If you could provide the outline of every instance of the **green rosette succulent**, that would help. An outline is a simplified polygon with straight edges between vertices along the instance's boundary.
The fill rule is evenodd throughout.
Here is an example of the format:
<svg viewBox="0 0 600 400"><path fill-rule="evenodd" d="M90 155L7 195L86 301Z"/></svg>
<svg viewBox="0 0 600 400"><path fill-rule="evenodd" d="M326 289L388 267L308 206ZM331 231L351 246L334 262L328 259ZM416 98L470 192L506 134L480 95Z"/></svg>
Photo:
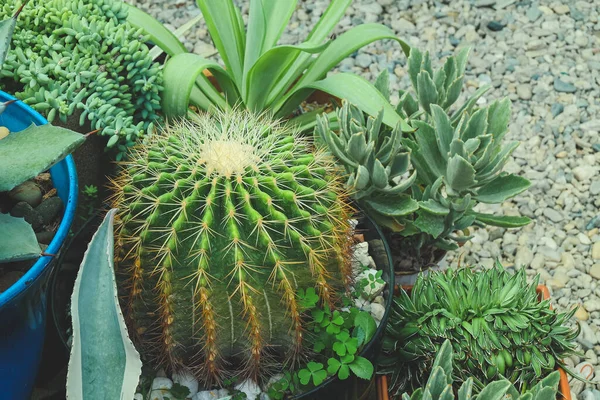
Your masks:
<svg viewBox="0 0 600 400"><path fill-rule="evenodd" d="M465 268L443 272L432 272L428 275L420 275L409 294L402 290L394 302L379 361L380 371L392 376L392 387L402 390L415 385L420 386L431 368L435 355L447 338L451 341L454 350L455 376L457 382L462 383L472 379L479 390L483 389L488 382L505 376L521 389L530 388L558 366L563 366L562 359L576 352L576 341L579 331L566 325L577 309L567 312L558 312L551 309L549 300L540 301L536 291L539 275L532 283L528 283L524 268L514 274L508 273L500 264L492 269L478 272Z"/></svg>
<svg viewBox="0 0 600 400"><path fill-rule="evenodd" d="M123 307L132 324L143 354L171 370L188 370L208 385L232 376L259 380L269 372L279 371L305 354L305 318L298 293L313 290L322 306L332 308L337 305L338 297L350 282L351 210L338 170L329 155L315 151L307 140L300 137L297 129L241 109L207 113L167 126L144 146L134 150L115 185L114 206L120 209L120 224L116 232L120 258L117 269L123 294Z"/></svg>

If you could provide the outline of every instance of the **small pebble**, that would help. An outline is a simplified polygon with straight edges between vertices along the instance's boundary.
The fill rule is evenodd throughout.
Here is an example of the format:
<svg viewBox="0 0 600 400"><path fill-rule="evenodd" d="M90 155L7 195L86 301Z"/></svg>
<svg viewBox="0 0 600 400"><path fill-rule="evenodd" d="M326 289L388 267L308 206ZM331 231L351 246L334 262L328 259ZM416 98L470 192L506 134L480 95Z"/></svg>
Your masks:
<svg viewBox="0 0 600 400"><path fill-rule="evenodd" d="M1 126L0 127L0 140L5 138L6 137L10 134L10 132L7 127Z"/></svg>
<svg viewBox="0 0 600 400"><path fill-rule="evenodd" d="M9 198L15 202L24 202L28 203L32 207L37 207L41 203L42 199L42 193L40 189L34 182L30 181L26 181L12 189L9 193Z"/></svg>
<svg viewBox="0 0 600 400"><path fill-rule="evenodd" d="M55 220L59 215L63 208L63 204L62 200L58 197L52 197L45 200L38 206L35 209L39 214L42 218L44 224L48 224Z"/></svg>

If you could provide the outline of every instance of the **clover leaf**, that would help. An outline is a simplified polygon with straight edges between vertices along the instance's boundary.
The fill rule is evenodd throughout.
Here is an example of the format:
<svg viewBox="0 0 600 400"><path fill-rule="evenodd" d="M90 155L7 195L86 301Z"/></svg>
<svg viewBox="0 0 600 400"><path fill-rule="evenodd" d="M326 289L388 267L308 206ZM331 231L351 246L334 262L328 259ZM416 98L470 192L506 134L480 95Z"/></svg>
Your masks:
<svg viewBox="0 0 600 400"><path fill-rule="evenodd" d="M322 363L317 363L312 361L307 364L307 368L301 369L298 373L298 377L300 378L300 382L304 385L306 385L312 380L314 386L318 386L327 378L327 374Z"/></svg>

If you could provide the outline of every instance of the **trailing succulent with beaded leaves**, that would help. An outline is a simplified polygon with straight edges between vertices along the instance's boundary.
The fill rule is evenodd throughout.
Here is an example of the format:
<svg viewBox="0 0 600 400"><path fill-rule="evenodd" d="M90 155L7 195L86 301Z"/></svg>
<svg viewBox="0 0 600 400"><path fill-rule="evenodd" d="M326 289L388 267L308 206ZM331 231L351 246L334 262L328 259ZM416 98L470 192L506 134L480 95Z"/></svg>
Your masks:
<svg viewBox="0 0 600 400"><path fill-rule="evenodd" d="M508 380L503 379L489 383L476 395L473 390L473 379L469 378L463 382L459 389L454 386L453 374L454 368L454 355L450 340L445 340L437 353L429 376L426 385L417 389L410 394L406 393L402 394L402 400L419 400L423 399L440 400L496 400L500 399L515 400L556 400L560 378L559 372L555 370L530 389L521 394ZM400 398L399 393L395 393L394 398Z"/></svg>
<svg viewBox="0 0 600 400"><path fill-rule="evenodd" d="M434 356L446 339L450 339L454 349L455 377L461 383L472 379L478 389L482 389L487 383L503 375L522 388L529 388L558 366L564 367L561 360L565 357L576 353L576 339L580 331L566 326L576 309L562 314L551 309L548 300L540 301L536 292L539 275L532 283L528 283L524 268L512 275L499 264L492 269L478 272L468 268L420 275L409 295L403 289L394 301L390 322L387 327L379 363L380 373L391 374L392 386L398 390L423 383L426 372L430 370Z"/></svg>
<svg viewBox="0 0 600 400"><path fill-rule="evenodd" d="M73 126L90 124L93 129L101 129L100 135L110 136L107 147L117 147L119 160L128 146L133 145L158 118L156 113L160 106L160 94L162 90L162 74L160 65L151 60L142 30L134 28L127 22L128 7L118 0L49 0L44 2L33 1L23 9L13 36L13 49L7 56L0 73L0 87L10 91L37 111L45 115L50 122L58 120L64 125ZM0 20L12 15L14 2L4 2L0 7Z"/></svg>
<svg viewBox="0 0 600 400"><path fill-rule="evenodd" d="M114 206L121 210L117 236L120 258L117 269L123 294L123 307L133 326L132 333L140 339L142 353L173 370L189 370L208 384L219 382L232 375L259 379L298 361L307 352L304 344L305 318L298 297L299 291L313 288L322 307L336 307L340 295L350 282L351 270L349 253L352 240L349 218L352 211L332 157L314 149L294 128L246 110L236 109L228 111L199 114L188 120L168 125L145 145L134 149L122 167L121 177L115 182Z"/></svg>

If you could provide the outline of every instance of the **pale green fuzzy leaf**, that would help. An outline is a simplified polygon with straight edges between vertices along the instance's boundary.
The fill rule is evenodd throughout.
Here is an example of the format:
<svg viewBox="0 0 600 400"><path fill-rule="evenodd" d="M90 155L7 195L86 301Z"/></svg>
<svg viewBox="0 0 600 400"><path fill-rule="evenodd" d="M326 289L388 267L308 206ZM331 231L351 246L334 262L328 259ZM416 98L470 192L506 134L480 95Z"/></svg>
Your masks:
<svg viewBox="0 0 600 400"><path fill-rule="evenodd" d="M367 155L366 151L367 147L365 140L365 136L363 132L359 132L352 135L349 140L347 144L347 152L353 159L362 164L365 159L366 159Z"/></svg>
<svg viewBox="0 0 600 400"><path fill-rule="evenodd" d="M385 193L389 195L395 195L400 194L404 192L415 182L417 176L417 172L415 169L412 174L407 178L401 181L397 184L393 186L389 186L382 190Z"/></svg>
<svg viewBox="0 0 600 400"><path fill-rule="evenodd" d="M370 180L370 176L369 172L366 167L362 166L364 165L359 165L356 171L355 186L356 189L359 190L366 188Z"/></svg>
<svg viewBox="0 0 600 400"><path fill-rule="evenodd" d="M439 151L435 129L426 123L420 121L416 121L412 124L418 129L415 135L418 145L418 152L425 160L431 170L435 174L435 178L444 175L445 171L446 171L444 159Z"/></svg>
<svg viewBox="0 0 600 400"><path fill-rule="evenodd" d="M466 126L466 129L462 132L461 139L465 142L470 139L475 138L478 136L486 134L487 130L487 108L483 108L476 111L469 119Z"/></svg>
<svg viewBox="0 0 600 400"><path fill-rule="evenodd" d="M432 78L427 71L423 71L418 74L417 79L417 90L419 102L428 114L431 114L431 105L437 103L438 99L438 92Z"/></svg>
<svg viewBox="0 0 600 400"><path fill-rule="evenodd" d="M419 202L419 208L423 209L433 214L438 215L446 215L449 213L449 209L446 207L444 207L437 202L432 199L423 202Z"/></svg>
<svg viewBox="0 0 600 400"><path fill-rule="evenodd" d="M207 25L208 30L215 46L224 62L227 70L231 75L238 89L242 87L245 49L246 44L245 29L240 17L239 12L232 0L197 0L197 3L201 10Z"/></svg>
<svg viewBox="0 0 600 400"><path fill-rule="evenodd" d="M167 62L164 69L164 76L165 86L163 94L162 109L166 116L170 117L183 116L187 113L193 88L195 87L199 77L205 69L210 69L216 72L221 72L222 75L227 74L217 63L191 53L177 54ZM196 104L204 109L209 108L202 104Z"/></svg>
<svg viewBox="0 0 600 400"><path fill-rule="evenodd" d="M138 29L142 29L150 36L150 40L159 48L170 56L173 56L182 53L187 53L187 50L175 34L170 31L161 23L153 17L134 6L124 3L128 10L127 21L132 25ZM161 54L153 54L154 58Z"/></svg>
<svg viewBox="0 0 600 400"><path fill-rule="evenodd" d="M464 147L467 154L469 155L475 152L478 148L480 144L480 140L477 138L470 138L472 139L468 139L464 144Z"/></svg>
<svg viewBox="0 0 600 400"><path fill-rule="evenodd" d="M475 198L481 202L486 203L495 204L500 203L521 193L527 189L532 184L528 180L522 177L511 174L498 177L479 189Z"/></svg>
<svg viewBox="0 0 600 400"><path fill-rule="evenodd" d="M410 165L410 153L402 152L395 155L393 160L390 166L390 180L398 176L402 175L407 172Z"/></svg>
<svg viewBox="0 0 600 400"><path fill-rule="evenodd" d="M310 42L306 42L297 46L290 45L274 47L262 55L260 57L248 73L246 83L243 89L242 94L244 102L249 109L260 111L265 108L273 101L279 98L282 93L277 93L274 89L298 56L303 52L314 54L323 51L329 44L316 45Z"/></svg>
<svg viewBox="0 0 600 400"><path fill-rule="evenodd" d="M444 230L445 226L444 222L445 220L444 216L436 215L420 210L419 215L413 224L418 227L421 231L430 235L434 238L438 238Z"/></svg>
<svg viewBox="0 0 600 400"><path fill-rule="evenodd" d="M447 376L443 368L438 366L433 368L430 376L427 382L427 387L432 396L433 399L439 399L439 397L446 387L447 385Z"/></svg>
<svg viewBox="0 0 600 400"><path fill-rule="evenodd" d="M448 158L448 154L450 150L450 143L452 142L454 134L454 129L451 124L450 119L446 113L441 107L436 104L431 106L432 114L436 133L436 137L439 149L442 156L446 159Z"/></svg>
<svg viewBox="0 0 600 400"><path fill-rule="evenodd" d="M284 117L290 114L306 97L308 92L316 90L320 90L329 94L335 97L345 99L357 107L364 112L372 116L376 116L383 109L384 114L383 119L383 123L393 128L400 123L403 131L412 131L413 129L395 112L394 107L389 104L378 90L369 82L363 78L347 73L339 73L328 77L299 90L291 97L281 109L277 110L277 117Z"/></svg>
<svg viewBox="0 0 600 400"><path fill-rule="evenodd" d="M397 37L392 30L384 25L375 23L358 25L345 32L331 42L327 49L323 51L305 73L295 87L300 88L325 77L327 73L348 56L363 47L378 40L389 39L395 40L403 46L407 45Z"/></svg>
<svg viewBox="0 0 600 400"><path fill-rule="evenodd" d="M33 125L20 132L13 132L0 141L0 192L10 190L23 182L36 176L40 173L48 169L60 161L85 141L85 136L67 129L49 125L37 126Z"/></svg>
<svg viewBox="0 0 600 400"><path fill-rule="evenodd" d="M6 214L0 213L0 230L2 233L2 238L0 241L0 264L4 263L34 259L40 256L41 250L31 225L22 218L16 218Z"/></svg>
<svg viewBox="0 0 600 400"><path fill-rule="evenodd" d="M411 80L412 85L416 92L418 86L418 75L421 71L423 56L422 52L416 48L411 50L410 55L408 59L408 73Z"/></svg>
<svg viewBox="0 0 600 400"><path fill-rule="evenodd" d="M376 197L365 200L366 204L375 211L383 215L390 217L397 217L406 215L418 210L418 203L413 199L408 196L391 196L389 197Z"/></svg>
<svg viewBox="0 0 600 400"><path fill-rule="evenodd" d="M502 100L494 102L489 106L488 117L488 122L487 133L493 135L496 141L500 140L508 130L508 125L510 121L511 111L511 104L510 99L506 98Z"/></svg>
<svg viewBox="0 0 600 400"><path fill-rule="evenodd" d="M376 159L374 165L371 178L376 188L382 189L385 188L388 184L387 174L384 167L379 160Z"/></svg>
<svg viewBox="0 0 600 400"><path fill-rule="evenodd" d="M496 381L489 384L481 391L477 397L478 400L502 400L505 394L511 385L510 381L504 380Z"/></svg>
<svg viewBox="0 0 600 400"><path fill-rule="evenodd" d="M89 244L77 276L71 300L71 309L73 332L73 339L67 379L67 398L81 400L130 399L135 395L141 373L142 363L139 355L129 338L119 303L113 263L113 225L116 209L112 209L107 215Z"/></svg>
<svg viewBox="0 0 600 400"><path fill-rule="evenodd" d="M458 392L458 399L456 400L469 400L473 397L472 396L473 378L470 377L462 384Z"/></svg>
<svg viewBox="0 0 600 400"><path fill-rule="evenodd" d="M464 114L469 114L474 106L476 105L478 99L491 89L491 85L485 85L478 89L453 115L451 119L453 125L457 124Z"/></svg>
<svg viewBox="0 0 600 400"><path fill-rule="evenodd" d="M469 189L476 183L475 178L475 170L469 162L459 155L449 158L446 174L447 184L455 191L460 192Z"/></svg>

